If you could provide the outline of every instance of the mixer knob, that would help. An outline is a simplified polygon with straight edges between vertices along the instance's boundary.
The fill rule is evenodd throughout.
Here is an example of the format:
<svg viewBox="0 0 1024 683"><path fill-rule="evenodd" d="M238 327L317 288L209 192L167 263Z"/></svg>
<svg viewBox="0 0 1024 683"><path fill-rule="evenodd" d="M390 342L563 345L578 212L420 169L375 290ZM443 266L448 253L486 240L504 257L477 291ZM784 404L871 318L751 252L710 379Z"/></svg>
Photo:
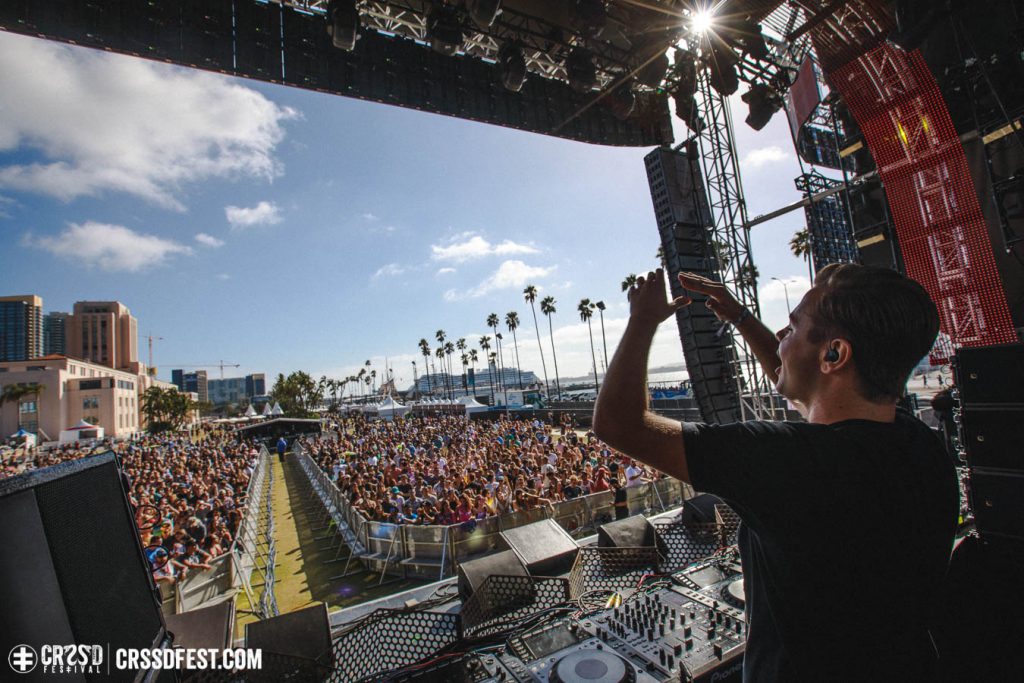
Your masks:
<svg viewBox="0 0 1024 683"><path fill-rule="evenodd" d="M669 630L675 630L676 626L674 617L669 622Z"/></svg>
<svg viewBox="0 0 1024 683"><path fill-rule="evenodd" d="M649 641L653 641L654 637L654 632L653 628L648 628L647 631L647 638Z"/></svg>
<svg viewBox="0 0 1024 683"><path fill-rule="evenodd" d="M714 656L718 659L722 659L723 655L723 650L721 644L715 643L713 646L713 650Z"/></svg>
<svg viewBox="0 0 1024 683"><path fill-rule="evenodd" d="M675 608L671 608L670 613L671 619L675 620L677 617L677 612Z"/></svg>
<svg viewBox="0 0 1024 683"><path fill-rule="evenodd" d="M681 654L682 650L682 644L677 642L673 647L673 653L677 656Z"/></svg>
<svg viewBox="0 0 1024 683"><path fill-rule="evenodd" d="M742 622L738 621L735 624L735 628L737 634L742 633Z"/></svg>
<svg viewBox="0 0 1024 683"><path fill-rule="evenodd" d="M691 626L685 626L684 629L684 638L690 638L692 634L692 630Z"/></svg>
<svg viewBox="0 0 1024 683"><path fill-rule="evenodd" d="M693 648L694 643L692 638L687 638L684 642L684 643L686 650L689 650Z"/></svg>
<svg viewBox="0 0 1024 683"><path fill-rule="evenodd" d="M716 614L716 616L715 621L720 624L724 622L723 621L724 615L720 612Z"/></svg>
<svg viewBox="0 0 1024 683"><path fill-rule="evenodd" d="M659 650L659 657L660 663L661 663L663 667L666 663L666 654L664 650Z"/></svg>
<svg viewBox="0 0 1024 683"><path fill-rule="evenodd" d="M665 636L665 627L664 623L659 625L659 631L661 637Z"/></svg>
<svg viewBox="0 0 1024 683"><path fill-rule="evenodd" d="M667 667L669 670L673 669L675 665L673 656L670 654L667 658Z"/></svg>
<svg viewBox="0 0 1024 683"><path fill-rule="evenodd" d="M706 635L709 640L714 638L716 634L716 630L714 625L712 625L707 628Z"/></svg>

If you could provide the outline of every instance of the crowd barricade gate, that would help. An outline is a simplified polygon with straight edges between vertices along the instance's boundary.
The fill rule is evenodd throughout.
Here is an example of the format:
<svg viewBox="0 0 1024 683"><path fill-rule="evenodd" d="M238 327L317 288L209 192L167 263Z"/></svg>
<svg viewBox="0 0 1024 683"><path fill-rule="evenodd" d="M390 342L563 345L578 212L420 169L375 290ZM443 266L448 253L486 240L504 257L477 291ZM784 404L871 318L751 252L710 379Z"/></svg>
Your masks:
<svg viewBox="0 0 1024 683"><path fill-rule="evenodd" d="M575 537L580 535L580 532L589 526L590 517L588 507L583 497L577 498L555 504L555 510L553 518L562 528Z"/></svg>
<svg viewBox="0 0 1024 683"><path fill-rule="evenodd" d="M424 526L412 525L404 525L403 530L405 535L404 546L407 556L400 563L414 569L430 567L436 567L438 571L438 580L444 579L446 570L446 563L450 562L454 565L453 557L449 550L450 536L450 526L428 525Z"/></svg>
<svg viewBox="0 0 1024 683"><path fill-rule="evenodd" d="M583 499L587 507L589 519L588 526L590 530L596 530L600 525L615 520L614 492L610 490L587 495Z"/></svg>
<svg viewBox="0 0 1024 683"><path fill-rule="evenodd" d="M639 486L626 487L627 499L627 507L630 515L641 514L648 514L652 509L650 484L643 484Z"/></svg>
<svg viewBox="0 0 1024 683"><path fill-rule="evenodd" d="M405 556L403 525L371 521L367 521L365 525L365 533L367 553L359 559L376 566L380 566L380 578L377 585L383 585L385 577L393 561L396 568L402 570L403 575L392 580L399 580L404 577L404 566L399 563Z"/></svg>
<svg viewBox="0 0 1024 683"><path fill-rule="evenodd" d="M499 517L489 517L481 520L472 520L459 524L449 526L449 538L453 563L460 563L472 558L488 554L505 547L504 542L500 535L502 527Z"/></svg>

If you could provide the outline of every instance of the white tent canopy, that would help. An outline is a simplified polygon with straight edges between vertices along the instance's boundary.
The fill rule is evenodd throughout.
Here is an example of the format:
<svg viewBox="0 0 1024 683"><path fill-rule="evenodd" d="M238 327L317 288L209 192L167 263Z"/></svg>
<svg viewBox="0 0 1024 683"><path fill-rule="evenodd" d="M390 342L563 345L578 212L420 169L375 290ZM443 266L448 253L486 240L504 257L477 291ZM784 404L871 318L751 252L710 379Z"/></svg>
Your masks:
<svg viewBox="0 0 1024 683"><path fill-rule="evenodd" d="M268 417L272 415L272 408L269 402L269 400L264 406L264 408L262 414L263 416Z"/></svg>
<svg viewBox="0 0 1024 683"><path fill-rule="evenodd" d="M255 410L252 405L249 405L247 409L244 414L245 417L256 417L257 415L256 411Z"/></svg>
<svg viewBox="0 0 1024 683"><path fill-rule="evenodd" d="M280 416L284 415L284 412L280 406L279 402L276 402L273 407L270 414L272 416Z"/></svg>
<svg viewBox="0 0 1024 683"><path fill-rule="evenodd" d="M395 417L401 417L410 412L411 408L397 402L390 396L389 396L377 406L377 414L381 417L388 419L392 419Z"/></svg>
<svg viewBox="0 0 1024 683"><path fill-rule="evenodd" d="M79 423L60 432L59 441L65 443L83 440L98 439L104 438L104 428L89 423L82 419Z"/></svg>
<svg viewBox="0 0 1024 683"><path fill-rule="evenodd" d="M480 403L472 396L466 396L459 399L458 403L466 406L466 413L474 413L486 411L489 409L486 405Z"/></svg>

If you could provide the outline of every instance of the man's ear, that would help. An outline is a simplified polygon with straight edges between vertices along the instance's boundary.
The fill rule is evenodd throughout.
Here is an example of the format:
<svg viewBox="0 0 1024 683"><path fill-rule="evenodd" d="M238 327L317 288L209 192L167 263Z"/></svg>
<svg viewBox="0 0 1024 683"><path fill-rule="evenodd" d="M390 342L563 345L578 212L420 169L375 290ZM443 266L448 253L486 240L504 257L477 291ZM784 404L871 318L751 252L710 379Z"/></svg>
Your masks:
<svg viewBox="0 0 1024 683"><path fill-rule="evenodd" d="M829 339L827 346L820 352L820 369L823 374L829 374L841 370L851 364L853 360L853 354L852 347L847 340L840 338Z"/></svg>

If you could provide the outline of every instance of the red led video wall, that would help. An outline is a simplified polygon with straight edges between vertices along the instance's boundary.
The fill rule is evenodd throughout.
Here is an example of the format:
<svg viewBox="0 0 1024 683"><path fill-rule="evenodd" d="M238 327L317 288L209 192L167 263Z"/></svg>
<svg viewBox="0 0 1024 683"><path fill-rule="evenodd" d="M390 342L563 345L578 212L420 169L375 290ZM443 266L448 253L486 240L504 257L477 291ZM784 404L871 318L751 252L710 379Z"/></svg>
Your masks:
<svg viewBox="0 0 1024 683"><path fill-rule="evenodd" d="M992 249L963 148L936 83L918 50L909 53L884 43L832 72L830 80L844 97L863 132L884 185L908 275L923 284L939 307L943 330L954 346L977 346L1015 342L1017 338L993 256ZM937 351L936 361L952 352L952 347Z"/></svg>

